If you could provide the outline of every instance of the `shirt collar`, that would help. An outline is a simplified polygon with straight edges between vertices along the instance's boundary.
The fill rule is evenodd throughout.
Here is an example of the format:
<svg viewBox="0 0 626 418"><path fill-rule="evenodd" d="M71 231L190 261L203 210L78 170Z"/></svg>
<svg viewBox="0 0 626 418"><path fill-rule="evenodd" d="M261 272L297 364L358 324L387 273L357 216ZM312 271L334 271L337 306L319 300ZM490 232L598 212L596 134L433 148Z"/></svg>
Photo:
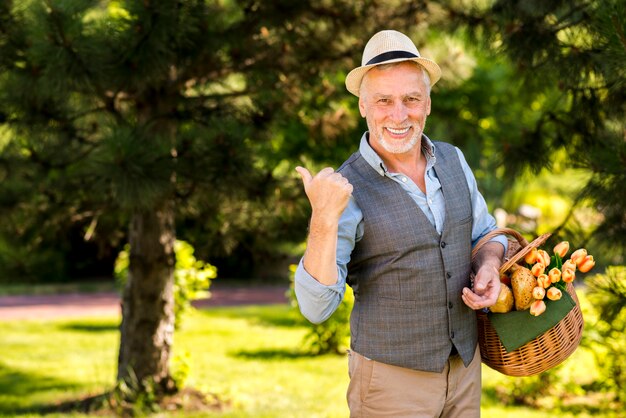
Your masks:
<svg viewBox="0 0 626 418"><path fill-rule="evenodd" d="M369 132L365 132L362 137L360 142L359 151L367 163L373 168L383 177L388 171L386 166L383 161L369 143ZM431 168L436 164L435 149L435 144L424 134L422 134L422 142L421 140L422 151L426 158L427 162L426 170Z"/></svg>

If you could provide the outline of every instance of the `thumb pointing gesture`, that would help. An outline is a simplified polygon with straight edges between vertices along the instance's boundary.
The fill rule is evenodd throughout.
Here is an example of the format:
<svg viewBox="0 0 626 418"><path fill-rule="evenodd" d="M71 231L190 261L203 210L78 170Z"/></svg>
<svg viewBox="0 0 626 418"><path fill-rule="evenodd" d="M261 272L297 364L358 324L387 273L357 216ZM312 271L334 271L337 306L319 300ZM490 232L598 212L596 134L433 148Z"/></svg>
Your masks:
<svg viewBox="0 0 626 418"><path fill-rule="evenodd" d="M306 190L313 177L309 171L309 170L303 167L299 166L294 169L299 173L302 179L304 186L305 190Z"/></svg>
<svg viewBox="0 0 626 418"><path fill-rule="evenodd" d="M330 218L338 220L343 211L346 207L353 190L352 186L347 179L330 167L326 167L314 176L305 167L297 166L296 170L302 178L304 189L314 211Z"/></svg>

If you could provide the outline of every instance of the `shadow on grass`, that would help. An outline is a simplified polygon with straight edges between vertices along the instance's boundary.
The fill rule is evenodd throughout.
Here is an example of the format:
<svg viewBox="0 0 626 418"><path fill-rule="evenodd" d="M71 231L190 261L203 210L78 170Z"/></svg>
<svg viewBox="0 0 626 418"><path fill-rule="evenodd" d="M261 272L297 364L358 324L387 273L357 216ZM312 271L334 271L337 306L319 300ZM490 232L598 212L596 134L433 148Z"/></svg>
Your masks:
<svg viewBox="0 0 626 418"><path fill-rule="evenodd" d="M78 413L101 416L121 416L128 417L149 415L132 402L124 400L112 390L97 394L81 395L80 391L81 385L74 384L44 375L25 373L15 370L0 363L0 410L0 417L43 416L50 414L59 414L63 416ZM164 411L186 411L200 413L205 416L210 412L214 413L225 410L230 407L230 401L220 399L217 395L202 392L188 386L173 394L167 394L158 400L158 407ZM67 398L56 401L42 401L33 400L33 394L39 392L60 392L76 392L75 398ZM51 399L49 395L45 399Z"/></svg>
<svg viewBox="0 0 626 418"><path fill-rule="evenodd" d="M302 352L286 349L263 349L259 350L249 351L244 350L233 353L234 357L242 359L265 360L293 360L303 358L313 358L319 356L306 352Z"/></svg>
<svg viewBox="0 0 626 418"><path fill-rule="evenodd" d="M249 321L250 323L275 327L285 327L290 328L305 325L305 320L301 315L288 305L271 305L269 310L268 306L250 305L251 306L227 307L213 308L210 310L203 310L202 313L209 316L216 315L227 318L236 319L244 319Z"/></svg>
<svg viewBox="0 0 626 418"><path fill-rule="evenodd" d="M35 392L55 391L61 392L79 389L80 385L58 379L57 378L35 373L24 373L18 370L10 368L3 364L0 364L0 392L3 396L0 397L0 416L7 414L14 416L29 414L42 411L50 408L50 405L30 402L26 401Z"/></svg>
<svg viewBox="0 0 626 418"><path fill-rule="evenodd" d="M75 331L92 333L99 332L115 332L119 331L119 324L105 323L98 324L96 323L82 323L78 322L76 323L70 323L60 326L59 329L71 331Z"/></svg>

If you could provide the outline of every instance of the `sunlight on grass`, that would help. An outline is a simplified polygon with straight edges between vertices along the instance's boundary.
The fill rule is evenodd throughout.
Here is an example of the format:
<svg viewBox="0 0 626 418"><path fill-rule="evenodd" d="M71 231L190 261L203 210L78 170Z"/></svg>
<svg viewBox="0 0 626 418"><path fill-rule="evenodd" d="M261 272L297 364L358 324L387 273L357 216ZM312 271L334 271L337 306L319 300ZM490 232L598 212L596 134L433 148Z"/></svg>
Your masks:
<svg viewBox="0 0 626 418"><path fill-rule="evenodd" d="M114 322L102 320L92 320L79 322L47 321L11 321L2 323L3 335L0 341L0 350L3 354L0 360L0 412L19 411L36 408L63 400L74 399L87 394L100 392L112 382L115 376L117 327Z"/></svg>
<svg viewBox="0 0 626 418"><path fill-rule="evenodd" d="M297 324L299 320L286 305L272 308L262 307L216 309L193 315L179 335L179 343L177 350L189 352L194 369L188 384L217 394L233 402L236 409L242 410L225 416L261 416L343 417L348 415L344 398L348 380L346 359L340 356L309 357L298 348L306 331ZM209 334L206 324L211 323Z"/></svg>
<svg viewBox="0 0 626 418"><path fill-rule="evenodd" d="M331 418L349 416L344 394L348 384L346 356L309 357L300 346L306 330L299 315L286 305L216 308L192 313L184 320L182 329L175 336L174 357L186 357L190 368L187 384L217 395L232 406L221 414L193 413L169 415L161 412L158 416L207 417L320 417ZM0 416L39 417L38 411L55 403L101 393L111 388L115 375L119 337L117 330L119 318L111 317L103 319L20 321L2 322L3 334L0 345ZM483 418L510 418L570 417L574 415L556 415L524 408L506 408L489 396L484 396ZM485 367L483 381L487 392L499 385L506 384L508 378ZM574 373L574 364L592 364L588 353L579 350L564 373ZM47 417L86 416L78 414L58 414Z"/></svg>
<svg viewBox="0 0 626 418"><path fill-rule="evenodd" d="M184 326L176 335L174 355L185 353L189 355L190 373L188 385L216 394L232 404L232 409L218 416L231 417L347 417L344 395L348 380L346 359L341 356L309 357L298 348L306 330L298 324L299 319L286 305L270 307L225 308L193 313L184 322ZM48 405L93 394L101 393L110 388L114 380L118 345L117 318L91 320L15 321L2 323L4 335L0 342L0 351L4 353L0 362L0 415L8 414L12 411L19 411L20 416Z"/></svg>

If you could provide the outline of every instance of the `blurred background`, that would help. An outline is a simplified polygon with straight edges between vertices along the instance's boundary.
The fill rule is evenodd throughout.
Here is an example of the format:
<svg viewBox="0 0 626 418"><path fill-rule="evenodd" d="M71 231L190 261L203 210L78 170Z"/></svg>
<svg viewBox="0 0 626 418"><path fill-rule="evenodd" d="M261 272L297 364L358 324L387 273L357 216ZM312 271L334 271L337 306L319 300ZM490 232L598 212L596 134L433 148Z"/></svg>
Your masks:
<svg viewBox="0 0 626 418"><path fill-rule="evenodd" d="M187 360L177 378L170 365L171 339L192 299L207 298L210 283L230 288L276 286L287 292L293 266L303 254L310 209L294 166L303 165L315 172L326 166L338 167L356 148L366 125L359 115L357 99L344 90L345 73L359 65L364 44L377 30L397 29L412 37L422 55L439 63L444 75L432 92L432 111L424 130L431 139L449 142L461 148L499 225L514 228L530 239L548 231L554 234L549 246L568 239L572 248L585 248L597 261L593 273L577 280L587 314L583 376L550 374L541 378L502 381L489 373L485 392L497 415L507 405L518 405L525 417L588 413L592 416L623 416L626 376L624 252L626 237L626 6L625 0L508 0L392 1L80 0L4 0L0 5L0 287L6 295L34 293L39 289L103 289L118 292L124 307L120 317L82 327L104 338L109 363L97 377L71 378L69 400L117 389L117 404L151 404L146 378L157 383L154 398L205 382L203 393L217 393L218 416L346 416L344 359L328 353L345 350L345 317L341 314L323 330L310 328L290 305L189 312L191 330L213 321L250 320L287 334L273 341L292 341L294 349L269 347L262 337L257 351L239 350L237 368L249 360L251 369L205 375L217 366ZM7 322L16 336L0 343L16 357L0 361L0 412L34 413L68 399L61 390L24 401L15 383L31 376L26 392L46 393L30 373L42 364L21 365L26 335L82 328L78 325ZM341 379L326 383L334 389L304 401L294 393L275 397L290 384L276 383L266 404L232 378L272 361L277 369L296 362L299 377L316 367L341 371ZM335 341L329 345L319 336L336 325ZM312 366L318 354L333 365ZM67 365L49 376L75 368ZM214 346L217 337L201 343Z"/></svg>

